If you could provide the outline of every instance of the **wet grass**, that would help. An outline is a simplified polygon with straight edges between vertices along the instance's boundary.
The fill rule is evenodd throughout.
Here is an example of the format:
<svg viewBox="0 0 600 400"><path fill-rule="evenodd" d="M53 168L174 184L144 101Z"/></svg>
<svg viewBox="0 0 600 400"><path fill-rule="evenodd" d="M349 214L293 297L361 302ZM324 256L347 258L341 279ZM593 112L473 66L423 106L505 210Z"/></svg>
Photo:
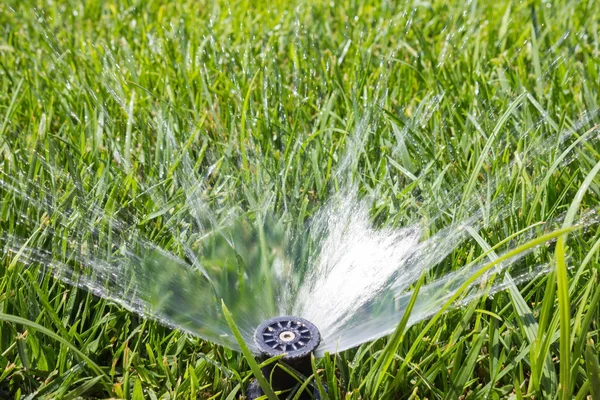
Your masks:
<svg viewBox="0 0 600 400"><path fill-rule="evenodd" d="M590 1L416 3L346 1L333 3L276 1L251 6L242 2L47 2L11 1L0 3L0 169L2 176L21 178L56 209L68 209L78 196L93 198L105 213L122 216L161 247L173 243L162 216L181 202L181 193L172 191L160 203L144 194L150 184L172 185L180 149L192 155L194 171L206 176L207 197L212 207L235 204L239 210L259 210L268 200L290 225L301 227L342 183L336 171L346 162L363 194L377 194L371 210L378 225L398 227L417 218L432 221L428 234L477 210L491 224L450 254L438 270L455 271L516 232L558 218L565 229L599 203L600 45L600 2ZM316 361L312 380L332 398L586 398L599 393L599 232L594 224L582 232L567 235L525 260L532 264L549 263L552 273L468 304L380 340ZM0 272L0 398L239 398L253 372L243 355L161 326L51 277L38 265L25 265L15 254L2 252ZM2 234L24 236L30 246L44 246L44 214L30 208L5 186L0 186L0 227ZM44 165L78 183L66 187ZM508 216L492 204L511 204ZM176 147L165 134L168 130L177 139Z"/></svg>

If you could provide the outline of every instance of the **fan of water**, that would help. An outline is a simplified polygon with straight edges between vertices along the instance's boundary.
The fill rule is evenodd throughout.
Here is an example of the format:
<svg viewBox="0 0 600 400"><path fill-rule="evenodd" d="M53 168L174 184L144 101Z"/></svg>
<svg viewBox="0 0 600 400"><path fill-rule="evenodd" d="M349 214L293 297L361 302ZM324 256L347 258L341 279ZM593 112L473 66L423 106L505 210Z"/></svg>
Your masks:
<svg viewBox="0 0 600 400"><path fill-rule="evenodd" d="M177 113L167 107L143 116L133 113L134 96L127 102L112 74L103 75L104 83L129 117L128 133L135 124L150 126L161 139L160 179L135 183L143 188L138 198L128 198L115 183L131 178L130 153L115 151L116 165L90 165L87 171L73 171L34 151L14 157L18 168L7 162L0 171L4 206L16 229L2 232L2 241L12 266L38 266L64 281L111 300L132 311L230 348L238 348L222 314L221 301L227 305L250 347L257 352L253 338L256 327L265 320L280 315L295 315L315 323L323 337L319 352L341 351L391 333L402 317L411 294L411 287L423 274L427 278L410 319L412 324L432 315L486 264L487 258L466 257L463 268L451 272L443 262L468 241L483 240L478 232L503 227L502 222L519 211L513 198L535 198L535 193L498 194L520 170L539 171L547 161L567 166L585 141L597 140L598 129L589 126L599 113L587 112L552 135L528 135L546 124L555 124L543 111L532 119L531 110L542 108L525 89L506 109L489 109L488 115L469 116L487 140L468 177L446 180L450 165L441 170L432 162L419 168L409 166L413 159L435 159L438 148L426 155L435 140L416 136L414 127L425 127L444 98L444 93L433 93L420 102L412 117L401 124L394 115L385 115L377 101L384 101L388 95L388 78L383 72L372 105L357 104L361 115L332 174L329 199L323 204L305 202L302 219L287 208L286 176L295 172L289 164L282 173L281 188L275 188L277 180L250 173L259 170L259 145L247 139L248 153L241 154L243 169L237 176L220 172L221 157L199 164L187 146L204 127L193 124L182 134L175 125ZM501 264L470 284L461 302L502 289L509 283L527 280L547 271L550 267L535 258L534 249ZM369 158L367 147L371 136L384 124L395 133L395 156L386 166L389 179L397 183L399 174L406 178L401 185L379 185L360 177ZM543 225L531 221L532 228L503 242L496 252L506 251L532 237L555 227L558 218ZM505 167L491 175L485 170L498 157L506 158ZM99 129L109 125L111 117L98 103L102 122ZM493 275L511 269L512 280L494 279ZM517 133L506 125L511 118L523 125ZM32 171L46 179L42 182L29 178ZM548 177L536 172L533 177L541 182ZM107 63L116 63L107 49ZM305 144L292 144L293 152ZM480 127L492 125L493 129L486 132ZM58 72L62 61L56 57Z"/></svg>
<svg viewBox="0 0 600 400"><path fill-rule="evenodd" d="M250 212L236 211L223 203L220 211L203 203L203 197L219 196L218 192L207 192L202 180L194 182L186 160L182 163L181 182L185 191L176 196L178 205L161 211L170 240L164 247L157 246L135 226L151 224L152 214L141 220L123 210L110 212L105 200L95 198L93 193L83 191L72 177L48 165L44 159L34 156L30 166L45 169L54 180L62 180L66 191L60 198L46 196L52 191L21 175L10 177L5 173L1 182L5 197L18 204L20 231L4 236L6 249L12 253L13 263L45 266L58 278L109 299L131 310L222 345L238 348L222 315L221 299L231 310L248 344L255 350L253 336L255 328L264 320L280 315L296 315L312 321L324 336L319 351L340 351L390 333L401 318L410 296L410 286L424 273L433 269L474 232L484 227L485 219L481 212L470 209L467 217L453 222L436 233L426 235L431 226L416 215L413 222L401 228L375 227L370 213L372 198L359 199L356 189L351 186L336 193L301 229L286 227L286 222L273 217L272 208L268 202ZM433 274L429 283L422 288L411 319L412 324L435 313L449 297L484 264L484 259L451 273ZM491 286L484 284L490 276L486 275L474 283L467 299L504 288L501 280ZM529 264L514 272L517 282L547 271L548 266ZM515 212L508 201L501 199L490 205L498 215ZM515 265L518 259L500 265L495 273ZM529 151L544 151L544 143ZM457 205L450 203L442 213ZM523 235L510 244L531 236ZM474 202L480 198L478 193L471 198ZM593 137L591 131L581 137ZM152 195L160 205L159 195Z"/></svg>

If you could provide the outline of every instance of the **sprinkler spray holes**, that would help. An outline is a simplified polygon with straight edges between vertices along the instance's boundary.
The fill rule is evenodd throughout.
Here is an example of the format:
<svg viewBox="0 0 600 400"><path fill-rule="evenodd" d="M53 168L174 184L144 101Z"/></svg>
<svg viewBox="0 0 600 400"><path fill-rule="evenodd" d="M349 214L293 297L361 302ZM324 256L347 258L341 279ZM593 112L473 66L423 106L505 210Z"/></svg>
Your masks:
<svg viewBox="0 0 600 400"><path fill-rule="evenodd" d="M266 356L270 357L286 353L284 360L302 358L307 356L316 349L320 342L320 334L316 327L310 322L302 318L291 316L281 316L264 321L257 329L255 335L255 341L261 352Z"/></svg>

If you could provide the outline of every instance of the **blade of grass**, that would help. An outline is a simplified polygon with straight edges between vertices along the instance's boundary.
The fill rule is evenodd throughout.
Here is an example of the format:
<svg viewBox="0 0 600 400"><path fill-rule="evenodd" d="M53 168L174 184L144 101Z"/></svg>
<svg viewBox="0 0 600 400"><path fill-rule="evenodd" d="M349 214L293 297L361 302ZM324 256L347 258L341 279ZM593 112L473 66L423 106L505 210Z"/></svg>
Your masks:
<svg viewBox="0 0 600 400"><path fill-rule="evenodd" d="M462 365L456 375L453 372L453 379L450 385L450 390L447 394L446 399L454 399L459 398L469 377L474 369L482 346L486 335L481 331L474 340L474 343L467 357L461 364Z"/></svg>
<svg viewBox="0 0 600 400"><path fill-rule="evenodd" d="M484 266L472 276L453 294L433 317L413 342L413 344L407 353L395 379L394 386L398 385L406 367L411 360L413 355L427 333L438 321L446 310L480 277L495 266L519 254L576 229L575 227L563 228L541 236L526 243L510 251Z"/></svg>
<svg viewBox="0 0 600 400"><path fill-rule="evenodd" d="M418 296L419 291L424 281L424 275L422 275L415 287L403 316L395 331L389 339L380 356L377 360L370 373L364 381L367 383L367 393L369 398L376 398L378 390L392 362L400 344L402 343L406 327Z"/></svg>
<svg viewBox="0 0 600 400"><path fill-rule="evenodd" d="M269 400L278 400L277 396L267 381L253 355L244 341L244 340L239 329L235 323L231 314L223 301L221 301L222 309L226 320L245 358L260 386Z"/></svg>
<svg viewBox="0 0 600 400"><path fill-rule="evenodd" d="M245 144L247 133L246 120L250 102L250 98L256 80L259 75L260 71L259 69L254 75L248 87L247 92L244 99L241 117L240 130L240 136L239 141L240 149L242 160L243 172L248 173L249 172L248 163Z"/></svg>
<svg viewBox="0 0 600 400"><path fill-rule="evenodd" d="M595 318L595 314L598 307L600 303L600 285L597 285L594 295L589 303L589 307L584 318L579 327L581 333L575 342L573 351L574 355L574 359L580 359L581 354L585 351L586 332L588 332L590 325ZM574 365L571 377L572 377L573 382L579 372L578 365ZM597 274L594 274L593 280L597 280L596 279Z"/></svg>
<svg viewBox="0 0 600 400"><path fill-rule="evenodd" d="M0 313L0 321L3 321L23 325L42 333L66 346L80 358L88 364L93 371L103 378L107 383L111 383L111 379L99 366L83 353L74 345L55 333L44 327L36 323L20 317L8 314Z"/></svg>
<svg viewBox="0 0 600 400"><path fill-rule="evenodd" d="M312 375L308 377L307 378L304 382L299 388L292 400L299 400L301 396L305 391L312 380L314 376L315 375Z"/></svg>
<svg viewBox="0 0 600 400"><path fill-rule="evenodd" d="M25 79L23 77L16 86L8 108L3 120L2 124L0 127L0 139L4 138L5 131L8 125L14 111L17 103L17 99L20 92Z"/></svg>
<svg viewBox="0 0 600 400"><path fill-rule="evenodd" d="M76 398L80 398L86 393L92 389L102 378L102 376L99 376L88 379L83 383L75 389L65 395L63 399L66 400L71 400ZM135 397L131 400L139 400L141 397ZM140 381L138 380L136 383Z"/></svg>
<svg viewBox="0 0 600 400"><path fill-rule="evenodd" d="M330 399L329 398L329 396L322 382L321 378L318 374L318 371L316 365L316 360L313 353L312 355L311 353L311 364L313 372L313 376L317 387L317 389L322 400Z"/></svg>
<svg viewBox="0 0 600 400"><path fill-rule="evenodd" d="M571 320L570 315L569 286L566 259L566 243L568 236L567 232L558 238L555 252L556 256L557 270L557 289L560 320L560 393L560 397L565 400L570 399L573 389L570 384L570 357L571 349L570 326ZM583 197L592 183L596 175L600 170L600 160L588 174L576 194L567 212L565 220L563 224L563 229L571 226L578 211Z"/></svg>
<svg viewBox="0 0 600 400"><path fill-rule="evenodd" d="M497 136L512 114L523 102L527 97L527 93L525 92L516 97L499 119L493 131L487 140L476 163L471 172L470 178L465 187L465 191L463 193L463 199L459 208L462 212L464 208L466 199L470 198L471 194L475 187L475 184L479 176L480 171Z"/></svg>
<svg viewBox="0 0 600 400"><path fill-rule="evenodd" d="M585 355L585 360L587 376L590 383L590 390L592 397L592 399L596 399L600 398L600 365L598 359L598 354L595 348L593 341L588 336Z"/></svg>
<svg viewBox="0 0 600 400"><path fill-rule="evenodd" d="M505 273L504 282L507 286L511 301L518 317L519 325L529 343L533 345L538 335L538 324L533 315L532 311L521 294L509 273ZM539 369L539 374L544 374L548 379L549 385L545 385L546 394L551 393L555 390L554 384L556 380L554 369L549 353L544 359L543 368ZM497 254L481 236L471 228L466 229L487 254L492 261L498 258ZM534 370L532 372L535 389L539 388L539 380Z"/></svg>

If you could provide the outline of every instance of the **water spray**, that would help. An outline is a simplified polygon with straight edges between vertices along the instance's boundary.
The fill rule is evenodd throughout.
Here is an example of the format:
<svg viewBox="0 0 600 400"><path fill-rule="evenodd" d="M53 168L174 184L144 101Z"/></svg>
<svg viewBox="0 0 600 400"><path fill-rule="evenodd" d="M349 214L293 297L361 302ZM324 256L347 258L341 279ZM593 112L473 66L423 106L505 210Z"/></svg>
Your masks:
<svg viewBox="0 0 600 400"><path fill-rule="evenodd" d="M264 367L262 373L269 379L274 390L286 390L291 389L299 382L286 371L277 366L281 363L307 377L312 374L311 359L312 354L320 344L321 336L315 325L303 318L292 316L280 316L265 321L259 325L255 332L255 341L260 353L259 359L263 360L284 354L284 356L276 362ZM257 382L253 381L249 386L247 392L248 398L252 400L264 395ZM318 393L313 393L314 398L319 398Z"/></svg>

